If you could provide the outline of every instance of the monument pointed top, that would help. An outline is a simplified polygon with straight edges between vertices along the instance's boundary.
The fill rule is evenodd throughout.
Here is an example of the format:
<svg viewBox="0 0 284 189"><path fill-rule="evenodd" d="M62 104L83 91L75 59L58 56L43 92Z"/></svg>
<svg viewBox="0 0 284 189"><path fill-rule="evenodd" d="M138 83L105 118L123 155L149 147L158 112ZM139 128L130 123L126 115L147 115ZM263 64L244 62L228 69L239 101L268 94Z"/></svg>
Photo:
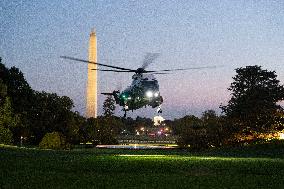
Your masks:
<svg viewBox="0 0 284 189"><path fill-rule="evenodd" d="M96 31L95 28L92 28L92 30L90 34L91 35L96 35Z"/></svg>

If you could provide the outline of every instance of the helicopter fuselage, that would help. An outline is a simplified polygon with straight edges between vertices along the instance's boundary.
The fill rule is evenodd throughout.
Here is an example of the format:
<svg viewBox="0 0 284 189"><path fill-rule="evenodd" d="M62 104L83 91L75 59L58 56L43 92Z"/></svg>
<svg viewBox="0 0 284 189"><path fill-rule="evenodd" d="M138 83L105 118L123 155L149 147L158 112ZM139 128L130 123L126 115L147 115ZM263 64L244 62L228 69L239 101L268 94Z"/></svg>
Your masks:
<svg viewBox="0 0 284 189"><path fill-rule="evenodd" d="M162 104L163 100L162 96L160 96L159 87L158 81L157 81L153 75L154 74L145 74L137 73L132 76L133 80L131 86L127 87L124 91L120 92L118 91L114 91L113 94L117 104L118 104L123 107L125 111L134 110L147 106L147 105L152 107L153 108L160 106Z"/></svg>
<svg viewBox="0 0 284 189"><path fill-rule="evenodd" d="M109 69L100 69L102 68L90 69L93 70L106 72L125 73L136 73L132 77L133 80L131 86L127 87L124 91L120 92L121 91L114 91L111 93L101 93L107 95L113 95L115 99L116 103L122 106L126 117L126 111L139 109L143 107L150 106L154 108L158 106L157 112L162 114L161 106L159 106L163 103L163 99L160 95L158 82L155 78L153 74L165 74L169 73L173 71L180 71L196 69L211 68L215 68L216 66L195 67L191 68L166 69L160 70L144 70L158 57L159 53L147 53L144 58L143 63L141 67L137 69L132 69L116 66L99 63L77 58L65 56L61 56L61 58L67 59L75 61L98 65L99 66L106 67Z"/></svg>

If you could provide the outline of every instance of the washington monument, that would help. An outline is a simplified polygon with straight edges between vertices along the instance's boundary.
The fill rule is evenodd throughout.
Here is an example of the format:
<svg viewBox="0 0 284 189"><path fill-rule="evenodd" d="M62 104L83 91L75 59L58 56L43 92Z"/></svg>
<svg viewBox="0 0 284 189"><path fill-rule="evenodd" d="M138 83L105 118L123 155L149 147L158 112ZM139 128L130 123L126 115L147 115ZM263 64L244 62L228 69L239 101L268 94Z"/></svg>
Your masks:
<svg viewBox="0 0 284 189"><path fill-rule="evenodd" d="M96 118L97 116L97 70L91 70L93 69L97 69L97 65L93 64L88 64L88 71L87 90L86 109L86 117L88 118L92 117ZM94 29L90 34L89 45L89 61L92 62L97 62L97 39L96 34Z"/></svg>

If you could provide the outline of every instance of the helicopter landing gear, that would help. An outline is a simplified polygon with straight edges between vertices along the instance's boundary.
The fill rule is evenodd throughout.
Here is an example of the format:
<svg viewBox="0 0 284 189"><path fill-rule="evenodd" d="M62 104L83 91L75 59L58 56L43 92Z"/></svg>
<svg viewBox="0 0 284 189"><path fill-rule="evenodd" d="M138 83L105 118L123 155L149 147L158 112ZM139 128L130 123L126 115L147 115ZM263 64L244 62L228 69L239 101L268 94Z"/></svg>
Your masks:
<svg viewBox="0 0 284 189"><path fill-rule="evenodd" d="M126 118L126 113L128 109L128 106L126 104L123 109L124 113L124 118Z"/></svg>
<svg viewBox="0 0 284 189"><path fill-rule="evenodd" d="M162 113L162 111L161 106L158 106L157 113Z"/></svg>
<svg viewBox="0 0 284 189"><path fill-rule="evenodd" d="M125 105L123 109L123 110L127 111L129 109L127 105Z"/></svg>

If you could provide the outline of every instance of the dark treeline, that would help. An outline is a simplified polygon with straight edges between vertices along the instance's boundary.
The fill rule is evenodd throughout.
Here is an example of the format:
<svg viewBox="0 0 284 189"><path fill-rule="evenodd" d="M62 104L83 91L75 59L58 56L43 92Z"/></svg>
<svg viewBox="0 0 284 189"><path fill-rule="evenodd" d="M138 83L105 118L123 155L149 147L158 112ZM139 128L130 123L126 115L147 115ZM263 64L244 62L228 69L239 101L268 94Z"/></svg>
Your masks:
<svg viewBox="0 0 284 189"><path fill-rule="evenodd" d="M104 114L95 119L95 118L86 119L77 112L72 111L73 106L73 101L67 96L59 96L54 93L41 92L33 90L24 77L23 73L17 68L13 67L9 69L0 61L0 143L12 144L21 144L32 145L45 144L57 137L64 147L74 144L85 143L90 142L94 144L113 144L117 143L117 136L124 134L135 136L138 129L154 127L152 119L137 117L136 119L115 117L113 114L115 108L113 98L107 97L104 103ZM275 133L284 129L284 117L283 108L276 103L284 99L284 88L276 78L276 72L264 70L259 66L246 66L248 67L236 69L236 75L233 82L228 89L231 91L231 98L227 105L221 105L222 115L218 115L212 110L205 111L200 118L192 115L188 115L182 118L173 120L167 120L160 124L167 127L176 138L178 145L182 147L190 147L198 149L202 148L217 147L225 145L240 144L245 142L258 140L266 134Z"/></svg>
<svg viewBox="0 0 284 189"><path fill-rule="evenodd" d="M38 145L47 133L58 133L69 144L75 144L91 142L95 143L110 144L117 143L116 136L123 131L128 134L135 133L135 128L148 125L152 125L152 120L148 118L142 118L138 117L135 119L130 118L124 119L113 115L114 108L114 102L112 98L107 98L104 104L104 115L97 118L91 118L87 119L76 112L72 111L73 106L73 102L68 96L59 96L54 93L40 92L32 89L24 77L23 73L17 67L8 68L0 61L0 143L15 144Z"/></svg>
<svg viewBox="0 0 284 189"><path fill-rule="evenodd" d="M222 114L221 116L217 116L214 111L205 111L200 119L194 116L186 116L173 122L175 126L176 132L179 136L178 142L180 146L186 146L189 144L194 148L207 148L211 146L233 145L237 145L277 138L279 137L279 132L284 132L284 113L283 108L277 103L284 100L284 87L280 83L275 72L262 69L261 67L256 65L257 66L248 66L236 69L236 76L233 77L233 81L228 89L231 93L231 98L227 105L221 105Z"/></svg>

